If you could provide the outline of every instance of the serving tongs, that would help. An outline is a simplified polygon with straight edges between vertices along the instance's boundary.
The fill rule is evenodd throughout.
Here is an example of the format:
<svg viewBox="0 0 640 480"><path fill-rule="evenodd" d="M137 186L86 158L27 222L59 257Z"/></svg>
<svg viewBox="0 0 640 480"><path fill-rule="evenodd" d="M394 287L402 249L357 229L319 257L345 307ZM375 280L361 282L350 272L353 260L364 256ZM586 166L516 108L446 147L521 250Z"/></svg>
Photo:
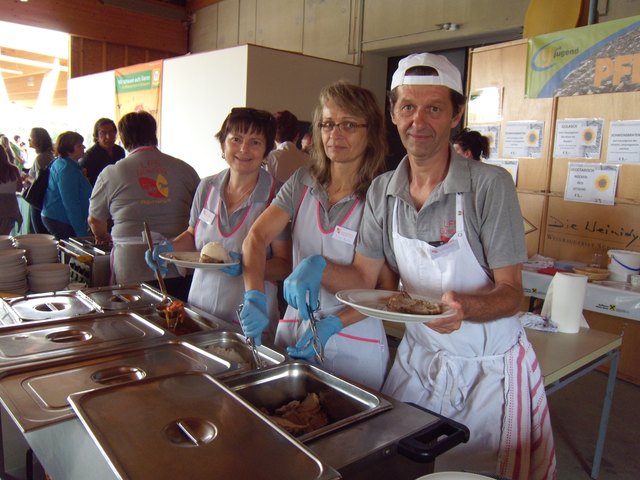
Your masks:
<svg viewBox="0 0 640 480"><path fill-rule="evenodd" d="M155 275L158 282L163 297L160 305L168 305L170 301L165 283L160 270L160 267L157 261L155 263ZM153 252L153 242L151 232L147 221L143 222L145 236L148 247L150 252Z"/></svg>
<svg viewBox="0 0 640 480"><path fill-rule="evenodd" d="M255 338L249 337L245 334L245 339L252 353L255 365L257 369L263 368L267 366L262 360L259 354L255 342ZM242 328L241 316L241 312L244 305L240 304L236 310L236 314L237 318L240 323Z"/></svg>
<svg viewBox="0 0 640 480"><path fill-rule="evenodd" d="M315 310L312 309L310 305L307 304L307 309L309 317L309 328L311 329L312 335L311 343L317 360L322 364L324 360L324 349L323 345L318 336L317 325L317 320L315 317Z"/></svg>

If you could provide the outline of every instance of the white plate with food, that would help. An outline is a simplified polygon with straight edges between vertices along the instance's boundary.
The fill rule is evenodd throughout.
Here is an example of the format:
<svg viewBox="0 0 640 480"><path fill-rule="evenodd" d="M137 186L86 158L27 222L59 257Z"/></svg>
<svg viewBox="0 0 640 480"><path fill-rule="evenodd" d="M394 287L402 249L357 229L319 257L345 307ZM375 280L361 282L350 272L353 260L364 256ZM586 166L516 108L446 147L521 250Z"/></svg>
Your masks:
<svg viewBox="0 0 640 480"><path fill-rule="evenodd" d="M197 251L173 251L171 252L165 252L160 254L159 257L164 260L180 267L197 269L195 268L217 270L227 266L236 265L240 262L236 261L220 262L201 261L201 253Z"/></svg>
<svg viewBox="0 0 640 480"><path fill-rule="evenodd" d="M404 292L381 290L358 289L343 290L336 293L336 298L343 303L352 307L364 315L382 319L387 321L408 323L415 322L422 323L441 318L446 318L455 315L455 310L445 306L440 302L423 296L411 294L410 296Z"/></svg>

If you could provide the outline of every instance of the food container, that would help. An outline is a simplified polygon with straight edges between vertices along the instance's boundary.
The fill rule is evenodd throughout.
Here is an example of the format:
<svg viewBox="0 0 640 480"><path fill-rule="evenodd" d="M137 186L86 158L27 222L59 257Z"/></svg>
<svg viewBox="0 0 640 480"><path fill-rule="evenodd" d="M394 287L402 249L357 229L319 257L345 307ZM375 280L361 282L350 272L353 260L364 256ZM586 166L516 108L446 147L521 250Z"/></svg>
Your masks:
<svg viewBox="0 0 640 480"><path fill-rule="evenodd" d="M105 311L134 311L156 325L169 331L175 335L180 336L202 331L213 330L219 328L218 322L200 313L186 304L181 316L177 321L168 323L164 312L160 310L163 299L162 293L143 283L141 284L108 286L86 289L80 292L81 296L98 305L99 308Z"/></svg>
<svg viewBox="0 0 640 480"><path fill-rule="evenodd" d="M328 421L327 425L297 436L298 440L304 442L390 409L391 405L387 400L312 365L301 362L292 362L240 375L225 381L230 388L258 409L272 414L277 409L294 400L302 401L310 394L317 394L321 406L326 413Z"/></svg>
<svg viewBox="0 0 640 480"><path fill-rule="evenodd" d="M275 428L251 406L209 375L198 373L184 373L139 381L78 394L70 396L70 403L118 478L183 478L194 479L230 478L239 479L276 478L282 480L324 480L341 478L339 474L304 446Z"/></svg>
<svg viewBox="0 0 640 480"><path fill-rule="evenodd" d="M133 312L112 312L77 317L72 319L25 323L10 325L0 328L0 370L5 372L25 364L43 364L54 359L94 356L133 343L156 341L167 335L166 331L154 325Z"/></svg>
<svg viewBox="0 0 640 480"><path fill-rule="evenodd" d="M69 291L60 291L58 292L33 294L0 301L6 303L8 312L15 323L26 322L66 319L82 315L99 312L100 308L88 298L80 296L77 292Z"/></svg>
<svg viewBox="0 0 640 480"><path fill-rule="evenodd" d="M256 367L252 352L243 335L239 333L223 330L204 332L192 335L186 338L187 341L216 356L224 359L230 362L231 367L227 373L216 377L219 378L231 375L236 375L246 371L256 369ZM257 351L263 363L268 366L276 365L285 362L286 356L274 347L263 344L257 347Z"/></svg>
<svg viewBox="0 0 640 480"><path fill-rule="evenodd" d="M140 346L84 360L71 360L51 363L47 366L38 368L28 365L7 375L0 379L0 400L23 432L46 426L75 416L67 400L68 395L88 390L181 372L196 371L217 375L231 368L230 363L207 354L201 350L176 338L161 344L150 346Z"/></svg>
<svg viewBox="0 0 640 480"><path fill-rule="evenodd" d="M630 275L640 273L640 252L638 252L627 250L608 250L607 254L609 258L608 269L610 273L610 279L616 281L628 282Z"/></svg>

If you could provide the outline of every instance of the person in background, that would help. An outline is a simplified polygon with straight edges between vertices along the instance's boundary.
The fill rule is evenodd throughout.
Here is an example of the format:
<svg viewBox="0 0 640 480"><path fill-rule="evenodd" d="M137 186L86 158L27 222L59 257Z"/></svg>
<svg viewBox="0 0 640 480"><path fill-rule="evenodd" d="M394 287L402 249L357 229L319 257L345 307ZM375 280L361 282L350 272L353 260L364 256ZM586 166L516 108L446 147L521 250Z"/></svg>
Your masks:
<svg viewBox="0 0 640 480"><path fill-rule="evenodd" d="M21 135L14 135L14 145L16 145L20 151L20 155L18 155L22 158L23 168L24 168L28 160L28 152L26 144L22 140L20 136Z"/></svg>
<svg viewBox="0 0 640 480"><path fill-rule="evenodd" d="M286 110L275 113L277 129L276 127L276 149L270 152L266 158L265 167L267 171L281 182L285 182L298 168L309 165L310 160L309 156L297 148L296 143L298 139L298 121L297 116Z"/></svg>
<svg viewBox="0 0 640 480"><path fill-rule="evenodd" d="M489 158L490 154L490 145L489 138L476 131L465 128L455 135L452 141L454 150L461 156L468 159L480 160L483 158Z"/></svg>
<svg viewBox="0 0 640 480"><path fill-rule="evenodd" d="M83 157L80 161L80 166L84 171L91 185L95 185L98 175L107 165L111 165L125 157L125 152L123 148L115 143L117 135L117 129L115 123L110 118L101 118L96 121L93 131L93 139L94 143L85 153Z"/></svg>
<svg viewBox="0 0 640 480"><path fill-rule="evenodd" d="M245 333L259 341L268 321L264 306L264 248L291 222L294 266L319 260L349 265L353 259L358 229L365 206L364 197L371 181L384 170L386 148L383 117L373 94L368 90L343 82L337 82L327 86L321 91L313 122L314 137L319 140L311 167L298 169L285 184L272 204L255 222L243 244L243 265L246 290L241 320ZM314 355L309 324L309 309L314 309L319 339L325 348L324 369L376 389L381 388L389 356L385 332L381 320L366 317L339 302L330 291L323 289L317 294L289 306L277 329L276 344L286 348L291 357L312 360ZM385 286L395 289L398 283L389 275L390 283Z"/></svg>
<svg viewBox="0 0 640 480"><path fill-rule="evenodd" d="M55 150L57 158L51 163L47 189L45 194L42 212L42 220L48 231L58 239L65 239L72 237L85 236L89 234L89 229L87 221L90 195L92 188L79 166L78 161L84 153L83 137L76 132L69 131L59 134L56 141Z"/></svg>
<svg viewBox="0 0 640 480"><path fill-rule="evenodd" d="M539 363L517 315L522 298L521 263L527 260L522 217L513 181L505 169L461 158L449 144L450 133L463 116L465 102L460 73L444 56L425 53L411 55L401 60L392 78L389 99L392 120L408 153L393 172L388 172L375 179L369 189L353 265L317 261L299 265L284 283L285 298L300 302L323 286L335 291L347 288L374 288L378 274L386 263L399 274L405 291L441 302L446 315L423 323L408 323L382 392L404 402L411 402L468 426L470 440L437 457L436 469L472 471L514 479L555 479L555 454L548 409Z"/></svg>
<svg viewBox="0 0 640 480"><path fill-rule="evenodd" d="M312 131L306 131L301 139L301 151L302 151L310 156L313 149L313 138Z"/></svg>
<svg viewBox="0 0 640 480"><path fill-rule="evenodd" d="M21 170L24 163L20 154L20 150L10 140L7 136L0 134L0 145L5 151L8 157L10 162Z"/></svg>
<svg viewBox="0 0 640 480"><path fill-rule="evenodd" d="M142 111L125 114L118 124L121 139L129 155L113 165L109 165L99 174L91 195L89 210L89 226L98 243L113 241L111 264L112 268L112 283L128 283L153 282L155 277L146 267L144 253L147 249L143 221L147 222L156 239L173 238L187 227L191 203L200 179L194 168L185 162L161 152L157 147L157 123L149 112ZM175 267L171 266L166 285L170 293L183 299L188 288L188 280L179 276ZM110 235L108 229L108 222L113 219L113 228Z"/></svg>
<svg viewBox="0 0 640 480"><path fill-rule="evenodd" d="M46 129L39 127L33 127L30 133L29 140L30 147L34 149L37 154L27 176L24 180L26 184L32 183L43 168L47 168L54 159L52 139ZM31 230L35 233L49 233L42 221L41 216L41 210L31 205L30 212Z"/></svg>
<svg viewBox="0 0 640 480"><path fill-rule="evenodd" d="M170 243L161 244L155 247L153 253L146 251L147 264L153 269L158 261L164 270L167 264L159 258L160 253L174 249L182 251L199 251L209 242L220 242L235 260L239 260L242 243L253 222L269 206L281 184L261 167L265 157L273 147L276 128L274 118L269 112L248 108L233 108L216 135L229 168L202 180L195 195L188 229ZM224 320L237 323L236 310L243 300L244 289L241 263L218 270L195 269L194 275L188 299L189 303ZM267 289L266 307L273 334L279 317L275 281L283 279L291 270L291 242L287 231L265 246L261 252L267 265L266 272Z"/></svg>
<svg viewBox="0 0 640 480"><path fill-rule="evenodd" d="M9 158L4 148L0 148L0 235L10 235L17 221L19 229L22 223L22 220L16 196L16 192L21 191L22 185L21 174L17 167L9 161Z"/></svg>

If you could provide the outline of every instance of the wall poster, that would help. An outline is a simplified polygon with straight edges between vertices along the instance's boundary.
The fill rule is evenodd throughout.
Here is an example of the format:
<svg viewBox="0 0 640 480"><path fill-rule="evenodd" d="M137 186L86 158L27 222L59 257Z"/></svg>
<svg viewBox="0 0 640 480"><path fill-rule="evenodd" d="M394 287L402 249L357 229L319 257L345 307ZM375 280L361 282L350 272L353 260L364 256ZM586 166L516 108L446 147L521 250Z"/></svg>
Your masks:
<svg viewBox="0 0 640 480"><path fill-rule="evenodd" d="M163 60L130 66L115 70L116 114L116 123L126 114L133 111L146 111L154 117L158 125L157 133L160 137L161 103L161 93Z"/></svg>
<svg viewBox="0 0 640 480"><path fill-rule="evenodd" d="M528 40L528 56L525 94L530 98L581 95L600 93L640 91L640 44L637 40L640 36L640 15L537 36Z"/></svg>

